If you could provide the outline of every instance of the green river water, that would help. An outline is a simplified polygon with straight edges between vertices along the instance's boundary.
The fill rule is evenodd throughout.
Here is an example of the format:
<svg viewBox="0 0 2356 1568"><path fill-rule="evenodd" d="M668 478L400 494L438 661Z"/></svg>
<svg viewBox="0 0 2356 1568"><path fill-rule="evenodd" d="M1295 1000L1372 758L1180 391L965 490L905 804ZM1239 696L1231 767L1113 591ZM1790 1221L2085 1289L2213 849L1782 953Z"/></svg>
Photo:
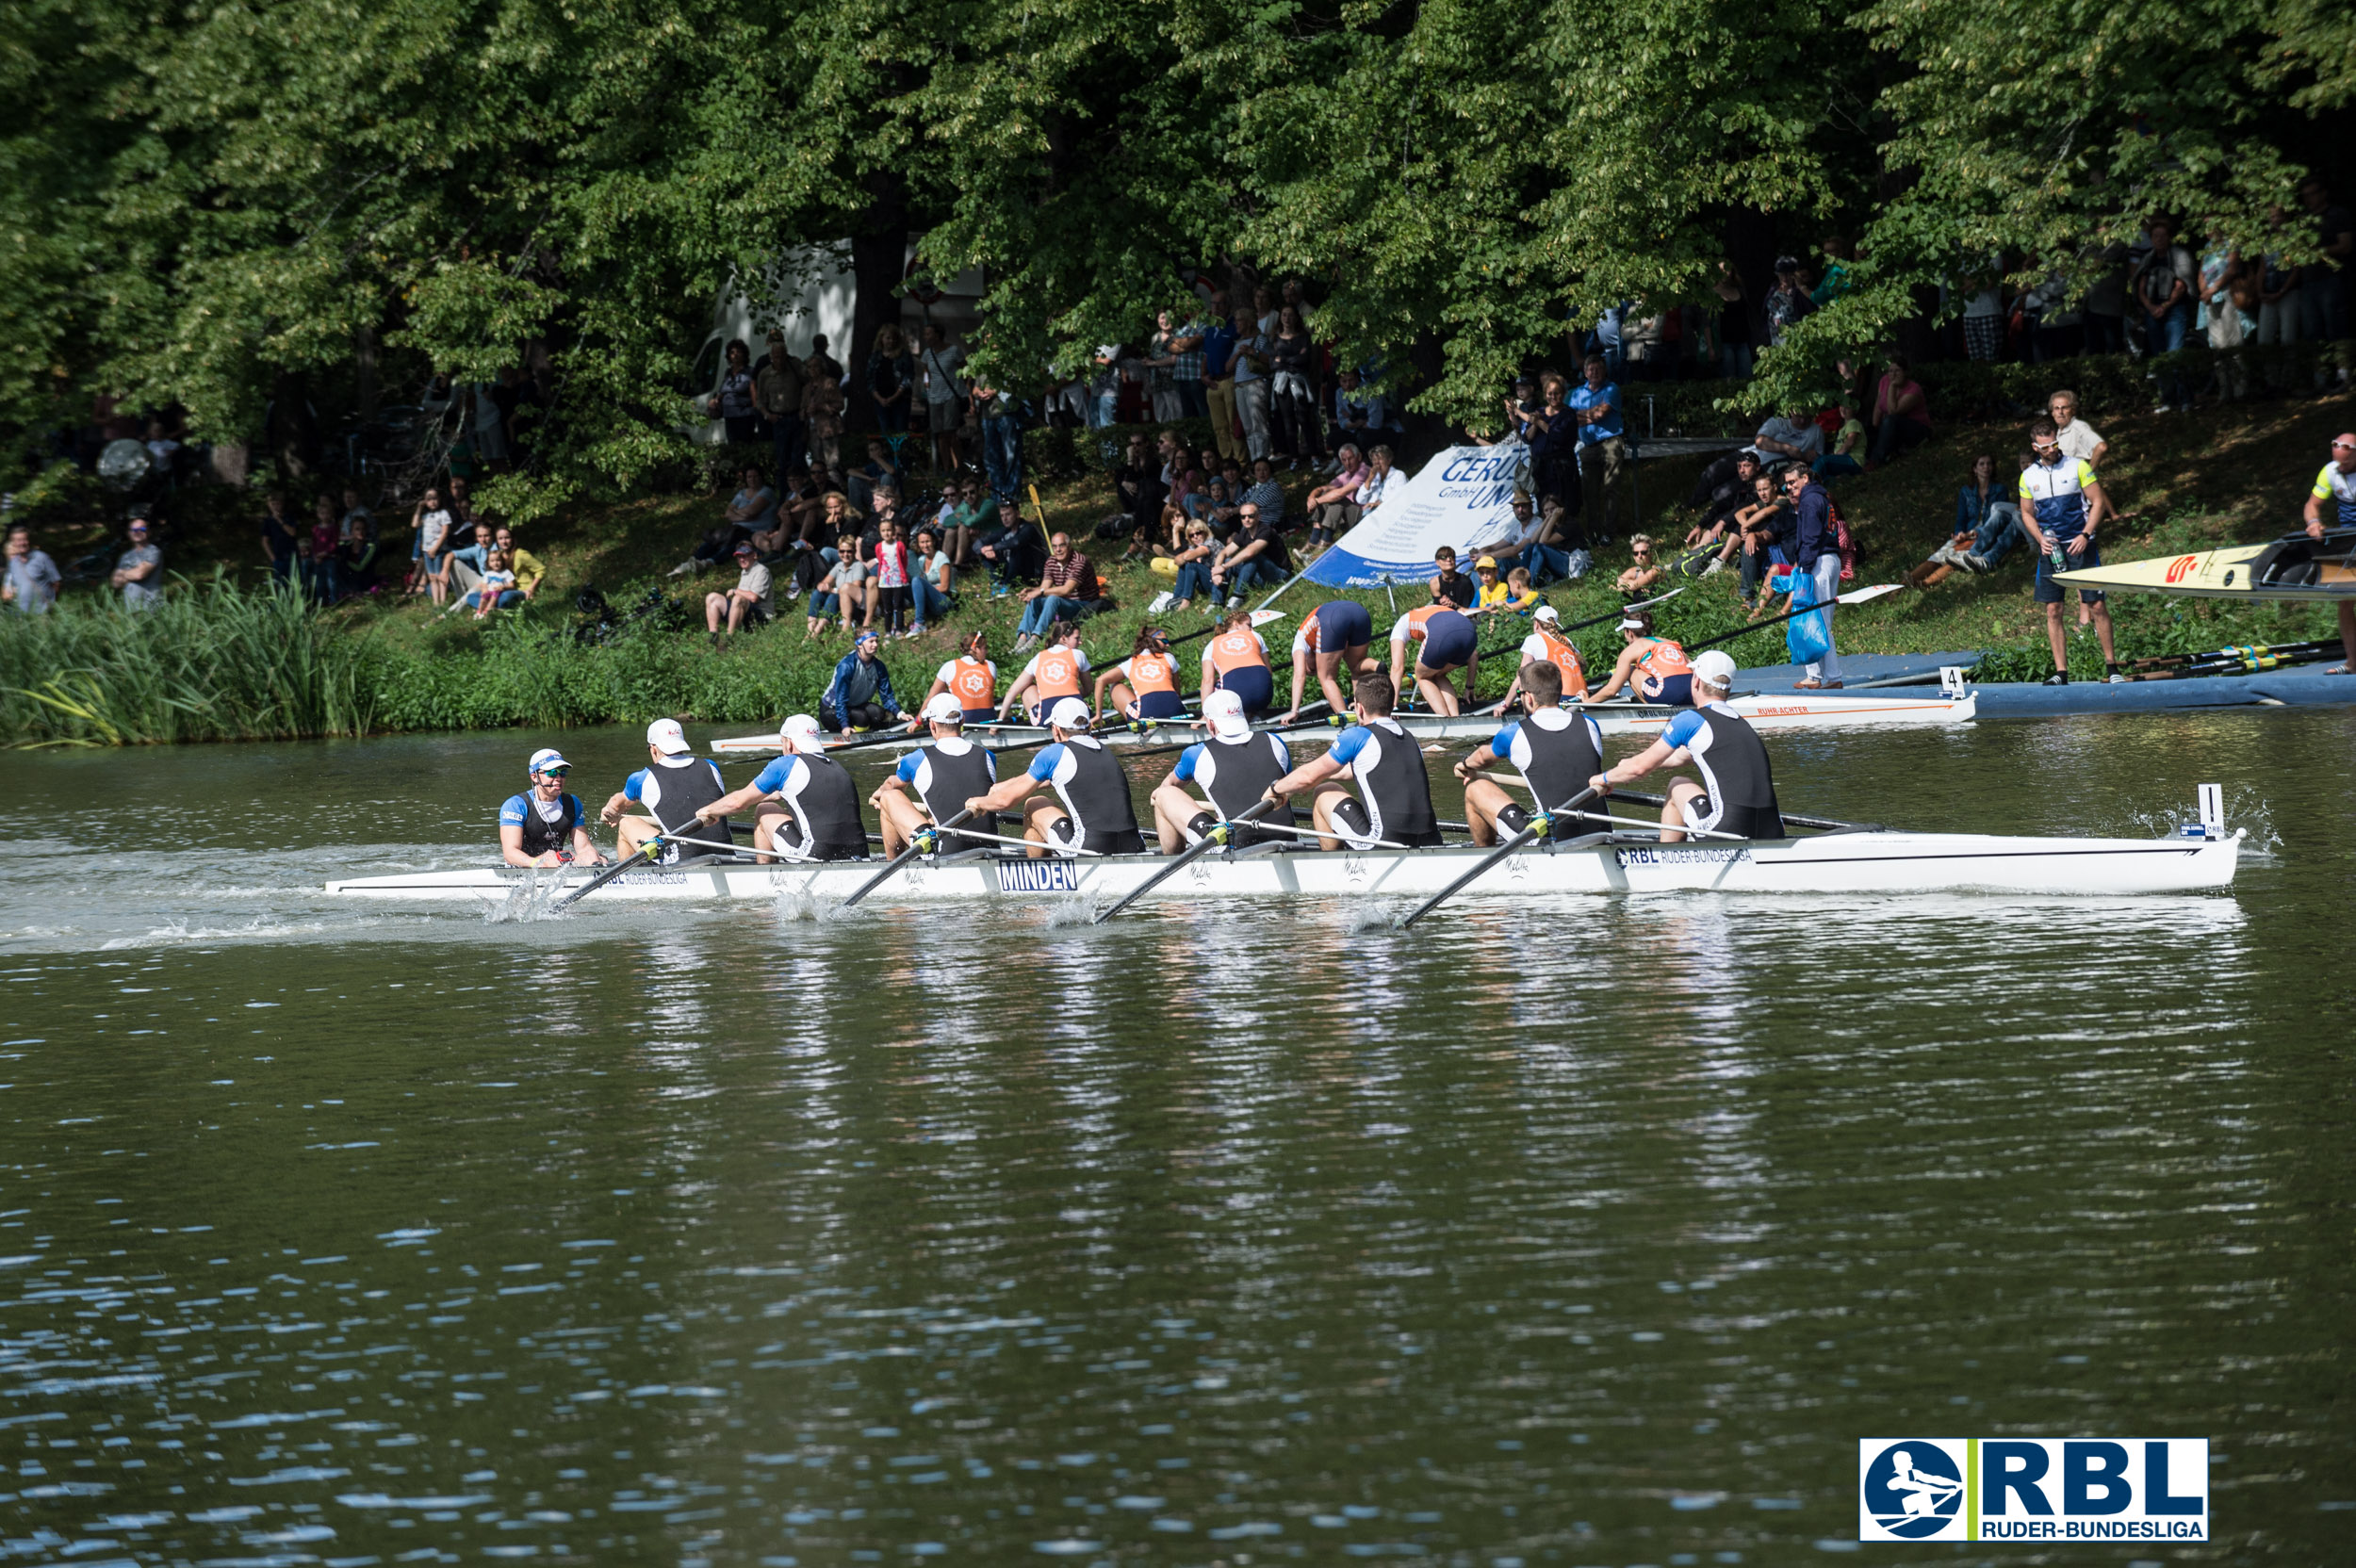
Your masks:
<svg viewBox="0 0 2356 1568"><path fill-rule="evenodd" d="M2184 1547L1864 1546L1891 1560L2087 1563L2356 1560L2356 1242L2349 946L2356 713L2293 710L2087 719L1774 741L1787 806L1922 827L2150 835L2190 814L2197 783L2219 779L2250 845L2230 894L2183 898L1469 901L1399 937L1374 912L1311 906L1142 906L1100 930L1035 911L597 908L531 923L322 898L322 878L480 860L535 734L0 757L13 814L0 876L0 1562L188 1564L1142 1562L1194 1565L1415 1558L1481 1567L1811 1562L1857 1546L1857 1439L1890 1434L2209 1437L2216 1541ZM634 731L562 735L593 805L645 756Z"/></svg>

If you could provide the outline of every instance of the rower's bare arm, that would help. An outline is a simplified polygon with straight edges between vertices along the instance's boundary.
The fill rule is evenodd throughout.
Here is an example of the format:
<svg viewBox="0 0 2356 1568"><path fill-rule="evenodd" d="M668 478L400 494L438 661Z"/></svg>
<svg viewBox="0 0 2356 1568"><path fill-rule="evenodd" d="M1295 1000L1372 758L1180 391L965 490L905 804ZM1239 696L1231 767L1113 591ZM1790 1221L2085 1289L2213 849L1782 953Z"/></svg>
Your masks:
<svg viewBox="0 0 2356 1568"><path fill-rule="evenodd" d="M697 808L696 816L699 821L707 823L716 822L746 808L761 800L766 792L756 784L749 785Z"/></svg>
<svg viewBox="0 0 2356 1568"><path fill-rule="evenodd" d="M600 810L600 820L608 825L618 824L631 804L624 792L615 792Z"/></svg>

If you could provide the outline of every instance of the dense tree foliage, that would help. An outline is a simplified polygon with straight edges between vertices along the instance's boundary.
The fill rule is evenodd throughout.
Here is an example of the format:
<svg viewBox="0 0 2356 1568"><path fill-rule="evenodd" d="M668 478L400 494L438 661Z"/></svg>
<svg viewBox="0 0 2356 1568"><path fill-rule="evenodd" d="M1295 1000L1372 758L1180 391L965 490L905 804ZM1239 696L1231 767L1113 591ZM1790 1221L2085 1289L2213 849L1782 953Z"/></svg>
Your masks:
<svg viewBox="0 0 2356 1568"><path fill-rule="evenodd" d="M1534 7L1490 1L1022 0L991 7L916 0L848 8L798 0L221 0L199 8L136 0L22 0L0 13L0 427L25 459L33 435L107 390L184 406L200 435L254 438L271 400L291 408L381 354L404 397L431 365L485 377L532 343L550 367L558 406L532 472L501 481L517 511L644 477L680 452L680 380L728 275L804 242L851 236L860 253L862 338L913 235L935 270L987 270L985 368L1020 385L1186 297L1182 268L1242 266L1311 279L1321 332L1415 384L1417 407L1479 419L1515 368L1611 301L1702 301L1726 258L1759 291L1771 255L1837 228L1862 237L1858 286L1764 366L1762 395L1802 384L1839 343L1872 339L1922 310L1930 289L2001 254L2023 281L2169 209L2194 229L2298 253L2308 229L2268 230L2267 210L2347 122L2356 22L2322 0L2229 7L2223 0L1897 0L1829 8L1791 0L1588 0Z"/></svg>

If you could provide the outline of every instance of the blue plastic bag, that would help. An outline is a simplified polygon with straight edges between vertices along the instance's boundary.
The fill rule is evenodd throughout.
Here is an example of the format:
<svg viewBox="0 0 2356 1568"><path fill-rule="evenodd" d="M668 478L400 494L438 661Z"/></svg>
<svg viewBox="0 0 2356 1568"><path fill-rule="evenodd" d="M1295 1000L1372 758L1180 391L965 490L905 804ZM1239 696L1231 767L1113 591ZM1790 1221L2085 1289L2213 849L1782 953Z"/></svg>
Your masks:
<svg viewBox="0 0 2356 1568"><path fill-rule="evenodd" d="M1787 646L1792 662L1798 664L1820 662L1832 649L1827 612L1798 614L1787 623ZM1792 608L1797 611L1819 604L1813 574L1795 570L1792 574Z"/></svg>

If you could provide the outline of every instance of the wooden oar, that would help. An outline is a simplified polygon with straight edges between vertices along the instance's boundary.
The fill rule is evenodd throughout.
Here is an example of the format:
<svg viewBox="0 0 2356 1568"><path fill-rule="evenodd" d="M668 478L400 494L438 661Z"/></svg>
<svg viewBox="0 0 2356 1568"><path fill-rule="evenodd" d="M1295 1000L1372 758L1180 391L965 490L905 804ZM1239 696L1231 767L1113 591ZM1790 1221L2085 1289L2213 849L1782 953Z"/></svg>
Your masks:
<svg viewBox="0 0 2356 1568"><path fill-rule="evenodd" d="M1853 590L1831 600L1821 602L1749 623L1740 629L1685 645L1688 654L1742 637L1749 632L1826 609L1828 605L1855 607L1903 590L1899 584L1879 584Z"/></svg>
<svg viewBox="0 0 2356 1568"><path fill-rule="evenodd" d="M1108 908L1095 916L1092 923L1103 923L1212 848L1224 845L1228 841L1227 827L1251 824L1277 805L1276 801L1264 797L1229 823L1218 825Z"/></svg>
<svg viewBox="0 0 2356 1568"><path fill-rule="evenodd" d="M927 846L928 836L935 838L967 820L973 813L968 808L959 811L945 823L919 832L900 854L892 858L875 874L842 901L838 907L848 907L858 903L904 867L907 863Z"/></svg>
<svg viewBox="0 0 2356 1568"><path fill-rule="evenodd" d="M1528 842L1549 825L1549 817L1542 815L1500 845L1465 873L1397 923L1397 929L1404 930ZM1568 812L1595 796L1597 791L1590 786L1553 809L1558 812Z"/></svg>

